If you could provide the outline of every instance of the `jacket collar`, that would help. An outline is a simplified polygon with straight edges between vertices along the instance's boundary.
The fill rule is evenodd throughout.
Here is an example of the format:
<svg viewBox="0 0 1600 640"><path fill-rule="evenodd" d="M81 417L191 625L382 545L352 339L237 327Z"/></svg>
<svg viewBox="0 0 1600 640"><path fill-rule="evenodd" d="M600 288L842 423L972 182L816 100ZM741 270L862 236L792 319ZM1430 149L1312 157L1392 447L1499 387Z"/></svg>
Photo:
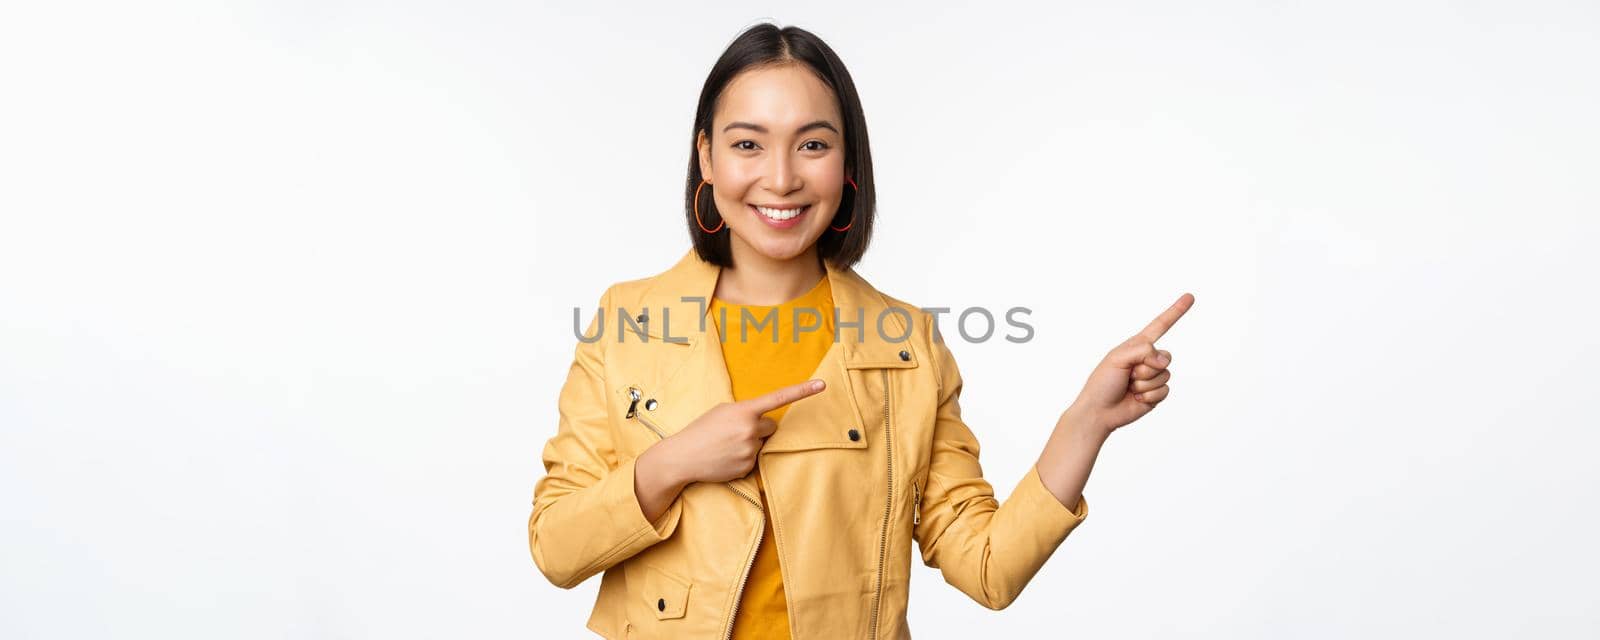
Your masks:
<svg viewBox="0 0 1600 640"><path fill-rule="evenodd" d="M874 368L911 368L917 366L917 353L909 346L910 328L916 310L890 300L850 268L838 269L830 262L824 261L838 318L836 340L839 344L841 357L847 369ZM643 310L648 319L643 328L650 339L696 347L709 336L714 336L709 307L722 267L703 260L691 247L671 268L657 275L642 296ZM902 350L909 358L901 358Z"/></svg>

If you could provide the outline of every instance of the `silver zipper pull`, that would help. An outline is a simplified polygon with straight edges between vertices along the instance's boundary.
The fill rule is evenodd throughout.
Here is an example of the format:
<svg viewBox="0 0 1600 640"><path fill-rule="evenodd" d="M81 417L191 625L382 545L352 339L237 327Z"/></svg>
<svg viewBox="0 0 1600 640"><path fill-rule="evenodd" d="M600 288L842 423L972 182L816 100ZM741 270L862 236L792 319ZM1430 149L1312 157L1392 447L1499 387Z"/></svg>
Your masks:
<svg viewBox="0 0 1600 640"><path fill-rule="evenodd" d="M638 388L634 387L630 387L628 391L631 402L626 413L625 418L633 418L636 414L637 406L642 394Z"/></svg>
<svg viewBox="0 0 1600 640"><path fill-rule="evenodd" d="M913 520L913 526L920 524L920 488L919 483L915 482L913 483L914 495Z"/></svg>

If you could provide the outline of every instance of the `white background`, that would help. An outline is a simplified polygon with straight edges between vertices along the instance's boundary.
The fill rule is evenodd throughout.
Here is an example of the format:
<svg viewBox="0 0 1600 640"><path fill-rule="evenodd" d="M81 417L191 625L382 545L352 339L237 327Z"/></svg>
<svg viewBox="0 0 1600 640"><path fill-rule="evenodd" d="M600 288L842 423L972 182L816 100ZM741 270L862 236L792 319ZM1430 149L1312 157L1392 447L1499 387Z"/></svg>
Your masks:
<svg viewBox="0 0 1600 640"><path fill-rule="evenodd" d="M922 306L1032 307L1033 342L951 343L965 373L964 414L982 441L985 471L1003 495L1034 460L1055 418L1101 355L1187 291L1197 304L1160 345L1174 352L1172 396L1152 415L1111 437L1086 490L1092 512L1009 610L984 610L915 561L910 620L917 638L1057 636L1084 638L1597 637L1600 623L1594 376L1600 128L1600 10L1590 3L1055 3L1028 8L830 3L645 3L635 6L297 1L269 3L8 3L0 14L0 636L8 638L581 638L599 578L566 592L545 582L526 550L526 517L573 346L572 307L591 308L606 285L663 271L689 246L680 207L695 98L714 59L742 28L768 17L819 33L847 62L865 102L880 192L880 227L860 272L883 291Z"/></svg>

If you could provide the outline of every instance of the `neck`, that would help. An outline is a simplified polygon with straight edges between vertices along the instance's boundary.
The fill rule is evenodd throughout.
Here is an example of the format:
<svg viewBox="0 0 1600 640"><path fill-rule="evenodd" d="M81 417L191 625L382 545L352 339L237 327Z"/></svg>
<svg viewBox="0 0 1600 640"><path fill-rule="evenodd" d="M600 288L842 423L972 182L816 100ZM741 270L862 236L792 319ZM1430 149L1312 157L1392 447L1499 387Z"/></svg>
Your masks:
<svg viewBox="0 0 1600 640"><path fill-rule="evenodd" d="M773 259L736 240L730 243L735 267L722 269L713 296L727 303L741 305L774 306L799 297L814 288L827 273L820 261L814 244L797 256L787 259Z"/></svg>

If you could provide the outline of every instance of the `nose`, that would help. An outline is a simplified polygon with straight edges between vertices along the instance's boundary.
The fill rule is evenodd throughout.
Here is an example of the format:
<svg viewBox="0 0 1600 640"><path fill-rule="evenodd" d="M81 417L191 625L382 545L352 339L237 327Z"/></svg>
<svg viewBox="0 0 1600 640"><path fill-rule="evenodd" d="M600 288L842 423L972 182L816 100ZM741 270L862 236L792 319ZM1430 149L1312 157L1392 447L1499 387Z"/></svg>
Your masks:
<svg viewBox="0 0 1600 640"><path fill-rule="evenodd" d="M772 159L769 168L772 190L779 195L790 193L798 188L799 177L794 170L794 163L787 153L778 153L770 155Z"/></svg>

